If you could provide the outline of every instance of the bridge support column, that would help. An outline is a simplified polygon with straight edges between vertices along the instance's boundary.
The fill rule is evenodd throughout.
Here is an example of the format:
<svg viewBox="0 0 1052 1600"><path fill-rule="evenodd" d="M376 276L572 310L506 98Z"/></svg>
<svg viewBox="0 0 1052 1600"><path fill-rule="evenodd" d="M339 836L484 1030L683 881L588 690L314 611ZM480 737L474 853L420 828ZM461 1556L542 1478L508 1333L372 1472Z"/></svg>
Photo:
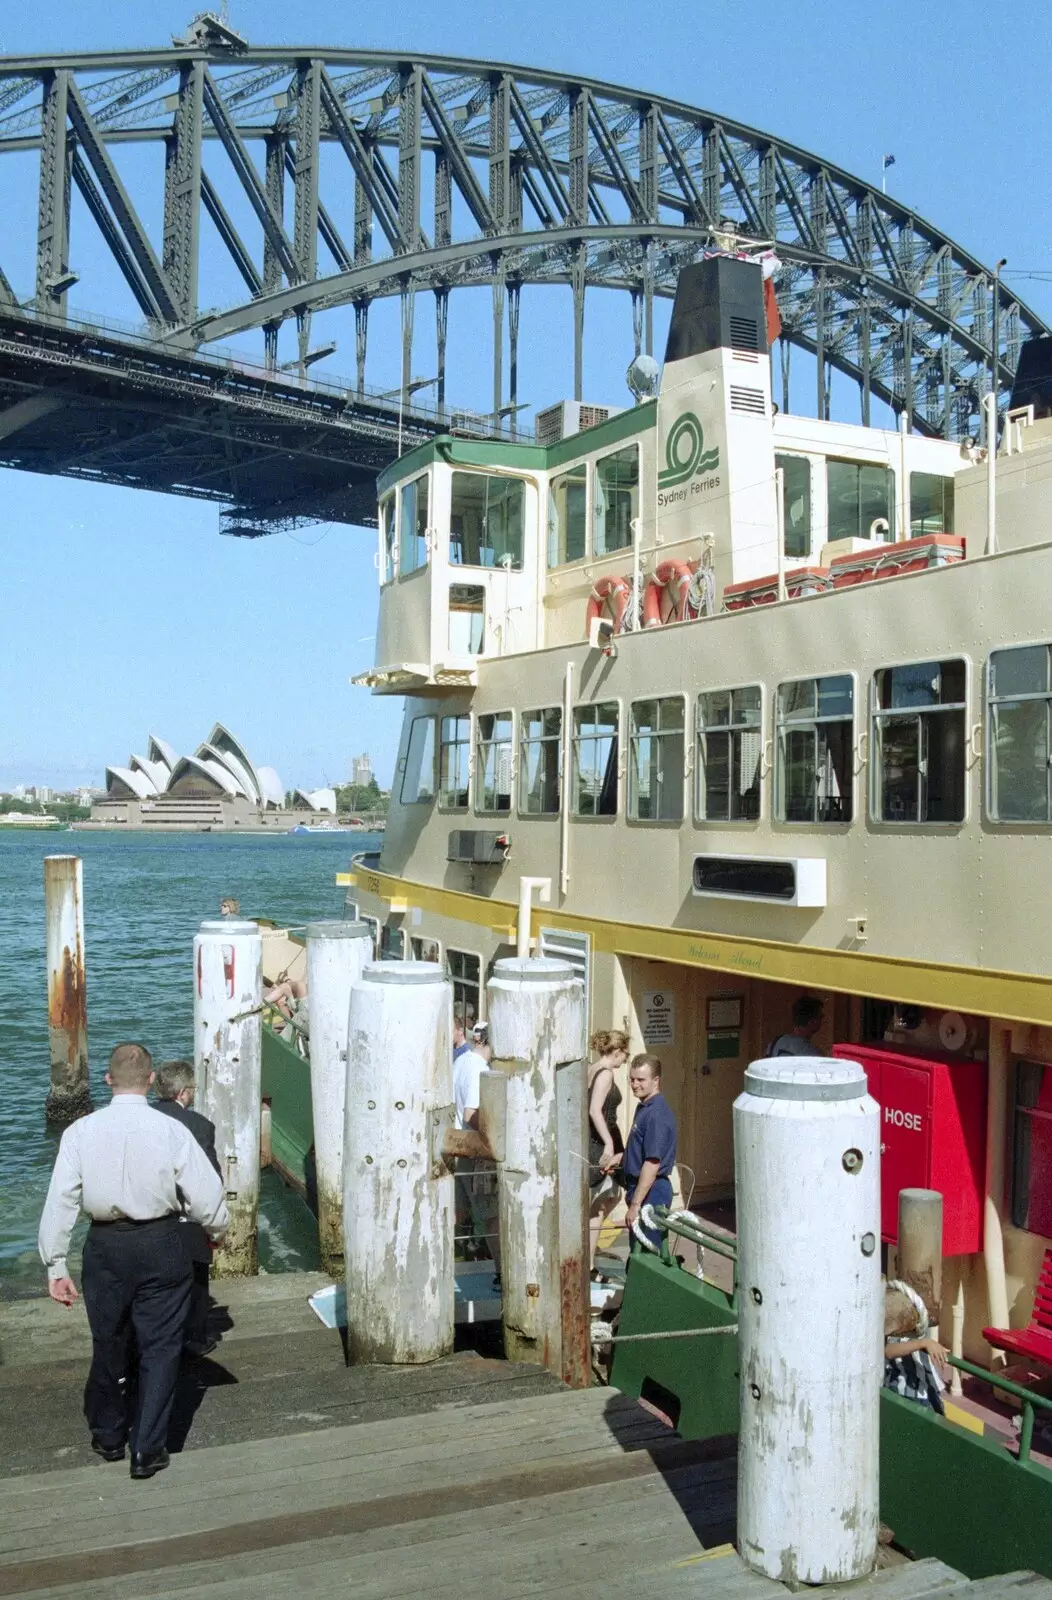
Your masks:
<svg viewBox="0 0 1052 1600"><path fill-rule="evenodd" d="M494 269L492 289L493 332L493 423L495 429L499 429L501 420L501 410L503 402L503 322L505 287L503 271L497 264Z"/></svg>
<svg viewBox="0 0 1052 1600"><path fill-rule="evenodd" d="M357 376L357 390L359 397L364 396L366 363L369 302L364 300L354 302Z"/></svg>
<svg viewBox="0 0 1052 1600"><path fill-rule="evenodd" d="M572 268L572 280L574 327L574 398L579 401L583 399L583 350L585 299L585 272L587 257L587 246L583 242L577 247Z"/></svg>
<svg viewBox="0 0 1052 1600"><path fill-rule="evenodd" d="M348 1059L348 1033L351 990L372 955L372 935L368 924L356 921L326 921L306 925L307 977L310 1013L310 1073L313 1116L319 1244L323 1269L334 1277L341 1277L344 1269L343 1228L343 1155Z"/></svg>
<svg viewBox="0 0 1052 1600"><path fill-rule="evenodd" d="M446 352L448 319L449 290L441 286L435 290L437 366L437 406L440 416L445 411Z"/></svg>
<svg viewBox="0 0 1052 1600"><path fill-rule="evenodd" d="M227 918L222 921L204 921L194 941L194 1059L200 1111L215 1123L217 1151L231 1220L227 1235L212 1259L218 1275L250 1275L258 1272L258 1216L261 1142L262 940L257 923Z"/></svg>
<svg viewBox="0 0 1052 1600"><path fill-rule="evenodd" d="M49 1121L68 1122L91 1110L87 1030L82 859L71 856L51 856L44 858L45 921L50 1062L50 1086L44 1113Z"/></svg>
<svg viewBox="0 0 1052 1600"><path fill-rule="evenodd" d="M518 375L518 343L521 284L514 282L507 286L509 319L509 387L510 419L513 426L517 415Z"/></svg>
<svg viewBox="0 0 1052 1600"><path fill-rule="evenodd" d="M587 1174L587 1103L585 1053L585 1008L583 987L568 963L546 958L516 958L498 961L487 991L494 1066L507 1076L505 1160L501 1169L499 1202L504 1336L507 1358L543 1365L575 1387L589 1384L589 1338Z"/></svg>
<svg viewBox="0 0 1052 1600"><path fill-rule="evenodd" d="M412 376L411 372L415 306L415 292L406 284L402 291L401 300L401 319L402 349L401 378L402 406L410 404Z"/></svg>
<svg viewBox="0 0 1052 1600"><path fill-rule="evenodd" d="M880 1271L880 1114L859 1064L822 1058L794 1058L791 1065L765 1059L751 1064L733 1111L738 1229L741 1414L738 1490L738 1549L750 1568L791 1586L847 1582L873 1570L877 1550L880 1388L883 1369L883 1298Z"/></svg>
<svg viewBox="0 0 1052 1600"><path fill-rule="evenodd" d="M454 1329L454 1206L452 1177L442 1158L442 1135L452 1119L451 987L436 962L370 962L350 991L344 1156L344 1240L349 1363L415 1364L433 1360L452 1350Z"/></svg>

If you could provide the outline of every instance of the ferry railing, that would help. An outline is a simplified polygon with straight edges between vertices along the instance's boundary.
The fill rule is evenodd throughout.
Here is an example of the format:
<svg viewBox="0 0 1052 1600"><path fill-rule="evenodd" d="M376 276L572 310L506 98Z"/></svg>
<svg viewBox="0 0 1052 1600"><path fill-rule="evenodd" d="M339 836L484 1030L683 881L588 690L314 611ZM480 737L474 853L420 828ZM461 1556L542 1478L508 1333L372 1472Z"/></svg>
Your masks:
<svg viewBox="0 0 1052 1600"><path fill-rule="evenodd" d="M676 1264L669 1241L670 1234L681 1237L695 1244L699 1250L699 1266L702 1260L701 1252L709 1250L732 1263L733 1283L733 1295L737 1294L737 1248L734 1240L714 1231L700 1219L688 1218L681 1212L674 1212L665 1207L655 1206L653 1212L655 1223L663 1229L659 1254L663 1262L670 1266Z"/></svg>
<svg viewBox="0 0 1052 1600"><path fill-rule="evenodd" d="M1016 1460L1021 1464L1028 1462L1031 1455L1036 1409L1052 1414L1052 1399L1034 1392L1012 1381L960 1357L949 1355L948 1360L950 1365L964 1373L985 1383L996 1390L1005 1392L1022 1403L1022 1411Z"/></svg>

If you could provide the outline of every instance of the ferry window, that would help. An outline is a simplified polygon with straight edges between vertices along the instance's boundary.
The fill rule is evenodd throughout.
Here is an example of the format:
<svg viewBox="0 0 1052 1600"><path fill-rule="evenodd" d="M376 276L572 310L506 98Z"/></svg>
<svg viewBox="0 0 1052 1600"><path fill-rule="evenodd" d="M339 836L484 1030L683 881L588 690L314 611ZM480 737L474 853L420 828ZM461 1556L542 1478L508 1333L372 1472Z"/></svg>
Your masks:
<svg viewBox="0 0 1052 1600"><path fill-rule="evenodd" d="M428 479L426 474L402 486L400 510L399 571L402 576L425 566L427 562L428 492Z"/></svg>
<svg viewBox="0 0 1052 1600"><path fill-rule="evenodd" d="M1016 1063L1014 1079L1014 1112L1012 1166L1012 1221L1015 1226L1047 1237L1052 1235L1052 1066L1037 1062L1021 1061Z"/></svg>
<svg viewBox="0 0 1052 1600"><path fill-rule="evenodd" d="M403 928L387 923L381 928L380 939L380 960L405 960L405 934Z"/></svg>
<svg viewBox="0 0 1052 1600"><path fill-rule="evenodd" d="M682 695L634 702L631 707L628 815L636 820L681 821L684 813L683 797L685 762L685 711Z"/></svg>
<svg viewBox="0 0 1052 1600"><path fill-rule="evenodd" d="M874 681L873 779L876 820L895 823L942 823L963 821L965 809L965 722L966 666L962 659L911 664L877 671Z"/></svg>
<svg viewBox="0 0 1052 1600"><path fill-rule="evenodd" d="M368 915L361 915L363 916L359 919L369 926L371 932L373 959L377 957L380 935L380 925L378 919Z"/></svg>
<svg viewBox="0 0 1052 1600"><path fill-rule="evenodd" d="M562 711L560 706L521 713L520 722L520 812L525 815L551 815L560 813L561 799Z"/></svg>
<svg viewBox="0 0 1052 1600"><path fill-rule="evenodd" d="M550 567L578 560L586 555L586 496L587 468L585 462L570 468L567 472L552 480L549 491L549 532L548 563Z"/></svg>
<svg viewBox="0 0 1052 1600"><path fill-rule="evenodd" d="M435 796L435 722L433 717L417 717L412 722L400 793L402 803L431 802Z"/></svg>
<svg viewBox="0 0 1052 1600"><path fill-rule="evenodd" d="M617 702L575 707L573 742L573 786L572 803L574 814L580 817L616 816L618 801L618 743L619 709Z"/></svg>
<svg viewBox="0 0 1052 1600"><path fill-rule="evenodd" d="M895 496L893 471L883 466L833 459L827 461L828 541L850 538L868 539L874 536L871 531L874 520L883 519L888 523L887 532L877 529L876 538L895 539Z"/></svg>
<svg viewBox="0 0 1052 1600"><path fill-rule="evenodd" d="M796 456L775 455L775 467L783 471L783 505L785 556L791 558L808 557L811 552L811 465L808 459Z"/></svg>
<svg viewBox="0 0 1052 1600"><path fill-rule="evenodd" d="M992 819L1003 822L1052 822L1052 647L1043 644L991 652L988 680L988 810Z"/></svg>
<svg viewBox="0 0 1052 1600"><path fill-rule="evenodd" d="M633 538L631 524L638 514L639 496L639 448L633 445L600 459L595 466L594 519L595 529L594 552L597 556L630 546Z"/></svg>
<svg viewBox="0 0 1052 1600"><path fill-rule="evenodd" d="M505 566L518 571L522 567L525 499L524 481L477 473L456 472L452 473L450 529L450 561L454 564L491 568Z"/></svg>
<svg viewBox="0 0 1052 1600"><path fill-rule="evenodd" d="M424 936L411 936L410 941L411 959L438 963L441 958L441 949L439 941Z"/></svg>
<svg viewBox="0 0 1052 1600"><path fill-rule="evenodd" d="M450 810L467 809L469 800L470 740L470 716L446 716L441 719L441 732L439 756L439 805Z"/></svg>
<svg viewBox="0 0 1052 1600"><path fill-rule="evenodd" d="M935 533L952 533L954 529L954 478L914 471L910 476L910 532L912 537Z"/></svg>
<svg viewBox="0 0 1052 1600"><path fill-rule="evenodd" d="M762 695L759 685L704 693L698 696L696 719L696 816L698 821L755 821L760 817L761 794L760 770L763 741L761 717Z"/></svg>
<svg viewBox="0 0 1052 1600"><path fill-rule="evenodd" d="M389 494L380 501L379 508L381 583L389 583L395 575L397 558L395 512L395 494Z"/></svg>
<svg viewBox="0 0 1052 1600"><path fill-rule="evenodd" d="M779 820L791 823L841 823L853 820L853 680L848 674L795 681L779 686L777 701L777 764L776 811Z"/></svg>
<svg viewBox="0 0 1052 1600"><path fill-rule="evenodd" d="M477 807L480 812L497 813L510 813L513 765L513 723L512 712L492 714L479 714L477 721L477 780L476 787Z"/></svg>
<svg viewBox="0 0 1052 1600"><path fill-rule="evenodd" d="M452 984L454 1006L462 1008L466 1025L470 1027L480 1016L481 964L479 955L448 948L446 962L448 976Z"/></svg>
<svg viewBox="0 0 1052 1600"><path fill-rule="evenodd" d="M484 649L485 621L485 590L482 586L453 584L449 588L449 647L452 654L481 654Z"/></svg>

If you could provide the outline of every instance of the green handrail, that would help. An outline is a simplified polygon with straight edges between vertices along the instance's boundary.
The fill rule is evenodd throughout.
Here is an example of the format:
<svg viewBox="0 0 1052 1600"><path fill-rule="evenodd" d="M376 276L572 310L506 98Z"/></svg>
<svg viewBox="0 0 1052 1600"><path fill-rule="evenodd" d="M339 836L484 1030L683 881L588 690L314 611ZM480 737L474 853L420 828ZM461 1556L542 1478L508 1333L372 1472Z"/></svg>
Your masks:
<svg viewBox="0 0 1052 1600"><path fill-rule="evenodd" d="M1030 1460L1035 1419L1035 1407L1052 1413L1052 1399L1033 1392L1014 1382L964 1359L949 1354L948 1359L950 1365L998 1390L1005 1392L1022 1402L1022 1414L1017 1459L1022 1464Z"/></svg>

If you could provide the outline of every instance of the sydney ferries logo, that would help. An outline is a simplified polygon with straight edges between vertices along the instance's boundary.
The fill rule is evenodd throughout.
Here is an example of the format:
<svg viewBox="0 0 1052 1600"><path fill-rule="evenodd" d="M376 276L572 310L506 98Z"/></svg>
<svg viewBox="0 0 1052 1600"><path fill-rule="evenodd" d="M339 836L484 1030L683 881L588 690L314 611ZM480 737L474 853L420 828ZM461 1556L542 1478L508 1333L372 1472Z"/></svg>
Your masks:
<svg viewBox="0 0 1052 1600"><path fill-rule="evenodd" d="M701 473L718 470L720 455L718 446L706 451L704 445L704 431L694 412L684 412L673 425L667 437L665 449L666 463L658 478L659 489L666 490L685 483Z"/></svg>

